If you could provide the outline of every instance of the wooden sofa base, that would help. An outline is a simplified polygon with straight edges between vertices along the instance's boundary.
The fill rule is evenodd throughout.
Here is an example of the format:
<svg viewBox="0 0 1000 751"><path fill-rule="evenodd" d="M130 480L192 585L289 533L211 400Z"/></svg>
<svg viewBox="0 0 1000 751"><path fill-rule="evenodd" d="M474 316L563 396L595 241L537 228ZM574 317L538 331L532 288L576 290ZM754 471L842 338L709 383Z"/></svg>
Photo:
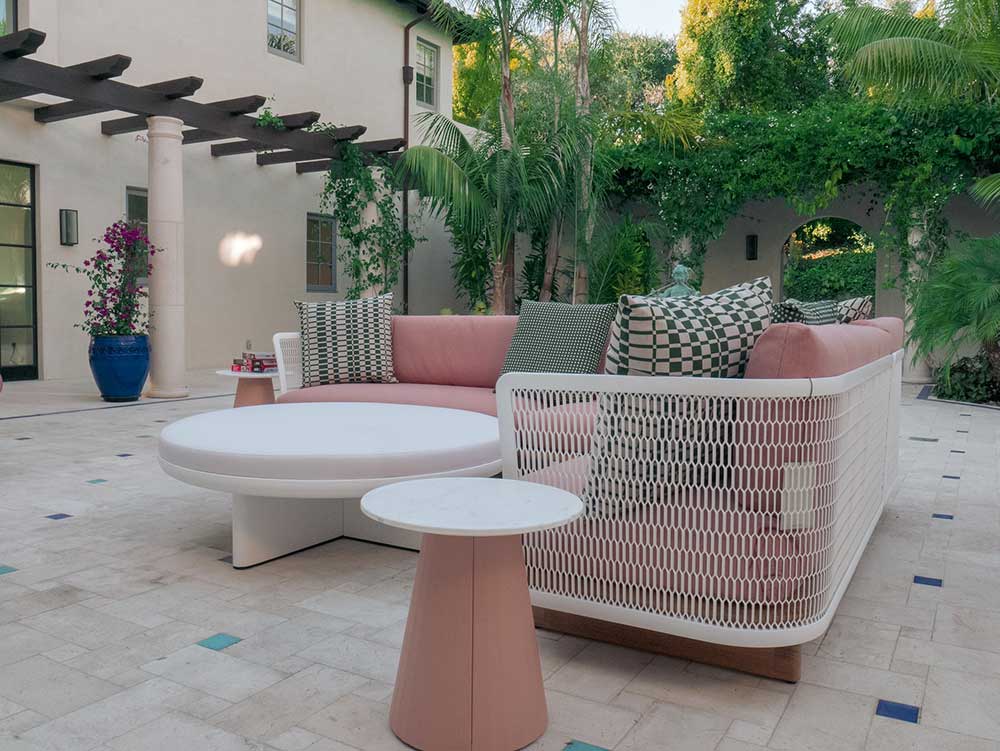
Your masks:
<svg viewBox="0 0 1000 751"><path fill-rule="evenodd" d="M736 670L764 677L797 683L801 674L801 650L799 645L773 648L751 648L722 645L699 641L654 631L557 611L535 606L533 610L536 627L590 639Z"/></svg>

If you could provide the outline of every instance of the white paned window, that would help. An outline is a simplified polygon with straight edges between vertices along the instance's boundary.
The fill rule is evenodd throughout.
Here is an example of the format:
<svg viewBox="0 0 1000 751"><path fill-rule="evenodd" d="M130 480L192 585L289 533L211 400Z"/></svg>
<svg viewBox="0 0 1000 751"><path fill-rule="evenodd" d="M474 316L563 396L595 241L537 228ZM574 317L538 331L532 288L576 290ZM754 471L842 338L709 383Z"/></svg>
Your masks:
<svg viewBox="0 0 1000 751"><path fill-rule="evenodd" d="M440 52L438 47L418 38L416 48L416 57L414 66L417 102L427 107L436 108L438 101L439 72L438 72Z"/></svg>
<svg viewBox="0 0 1000 751"><path fill-rule="evenodd" d="M275 53L296 60L300 60L300 17L302 0L267 0L267 36L269 49Z"/></svg>

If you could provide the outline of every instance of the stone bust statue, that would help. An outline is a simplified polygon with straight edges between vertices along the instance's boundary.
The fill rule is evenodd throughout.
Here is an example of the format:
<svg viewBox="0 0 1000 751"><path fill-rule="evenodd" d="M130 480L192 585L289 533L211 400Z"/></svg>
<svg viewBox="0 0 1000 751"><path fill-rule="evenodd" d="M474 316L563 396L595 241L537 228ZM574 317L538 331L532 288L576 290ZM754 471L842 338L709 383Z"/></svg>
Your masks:
<svg viewBox="0 0 1000 751"><path fill-rule="evenodd" d="M680 263L675 265L672 274L673 284L662 291L661 295L665 297L683 297L692 296L699 293L687 283L690 276L690 269Z"/></svg>

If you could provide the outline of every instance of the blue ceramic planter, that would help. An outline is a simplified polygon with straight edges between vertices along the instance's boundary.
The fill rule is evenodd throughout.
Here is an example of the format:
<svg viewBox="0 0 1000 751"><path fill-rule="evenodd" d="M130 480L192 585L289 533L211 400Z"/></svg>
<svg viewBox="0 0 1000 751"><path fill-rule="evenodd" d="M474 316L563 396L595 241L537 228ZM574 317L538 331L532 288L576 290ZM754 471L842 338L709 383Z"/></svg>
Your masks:
<svg viewBox="0 0 1000 751"><path fill-rule="evenodd" d="M110 402L126 402L138 400L147 377L150 363L150 348L147 334L134 336L93 336L89 348L89 360L92 373L103 399Z"/></svg>

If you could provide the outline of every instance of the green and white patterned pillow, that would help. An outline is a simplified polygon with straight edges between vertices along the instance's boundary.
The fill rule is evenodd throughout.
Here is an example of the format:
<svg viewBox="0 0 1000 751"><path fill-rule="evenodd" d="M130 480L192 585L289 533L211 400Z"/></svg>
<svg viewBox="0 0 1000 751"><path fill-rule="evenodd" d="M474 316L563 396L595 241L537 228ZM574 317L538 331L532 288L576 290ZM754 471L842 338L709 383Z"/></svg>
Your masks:
<svg viewBox="0 0 1000 751"><path fill-rule="evenodd" d="M606 367L607 374L641 375L739 377L743 375L752 347L771 321L772 293L770 278L763 277L707 295L676 298L658 298L624 295L620 300L618 313L612 327Z"/></svg>
<svg viewBox="0 0 1000 751"><path fill-rule="evenodd" d="M609 328L615 312L615 305L576 305L548 302L523 301L514 335L501 372L597 373L607 344Z"/></svg>
<svg viewBox="0 0 1000 751"><path fill-rule="evenodd" d="M843 301L837 302L837 308L841 323L848 323L856 320L871 319L873 311L873 296L864 296Z"/></svg>
<svg viewBox="0 0 1000 751"><path fill-rule="evenodd" d="M789 322L802 323L808 325L824 325L841 323L843 315L838 308L838 302L831 300L804 302L793 299L789 299L774 305L773 323L785 323Z"/></svg>
<svg viewBox="0 0 1000 751"><path fill-rule="evenodd" d="M344 383L394 383L392 347L392 293L379 297L337 302L295 302L300 316L302 360L302 387Z"/></svg>

